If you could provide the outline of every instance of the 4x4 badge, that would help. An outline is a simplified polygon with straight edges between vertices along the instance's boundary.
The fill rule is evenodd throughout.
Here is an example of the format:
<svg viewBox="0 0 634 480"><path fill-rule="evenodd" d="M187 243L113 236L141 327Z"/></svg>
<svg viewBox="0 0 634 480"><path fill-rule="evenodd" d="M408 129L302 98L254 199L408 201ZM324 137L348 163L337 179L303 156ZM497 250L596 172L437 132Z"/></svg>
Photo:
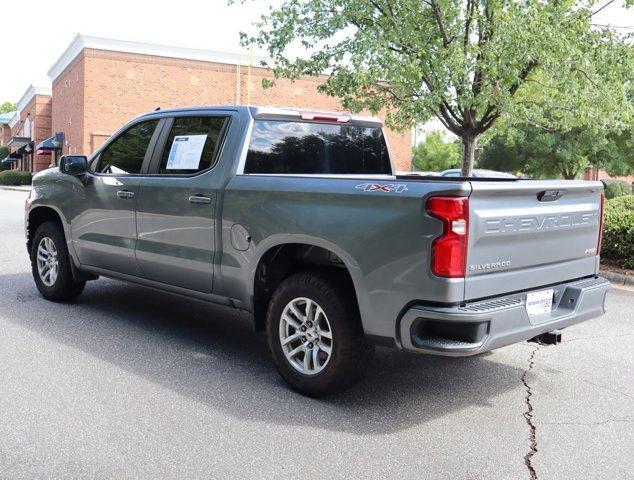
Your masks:
<svg viewBox="0 0 634 480"><path fill-rule="evenodd" d="M402 184L381 184L365 183L363 184L359 184L354 188L365 191L374 192L392 192L401 193L408 190L406 185Z"/></svg>

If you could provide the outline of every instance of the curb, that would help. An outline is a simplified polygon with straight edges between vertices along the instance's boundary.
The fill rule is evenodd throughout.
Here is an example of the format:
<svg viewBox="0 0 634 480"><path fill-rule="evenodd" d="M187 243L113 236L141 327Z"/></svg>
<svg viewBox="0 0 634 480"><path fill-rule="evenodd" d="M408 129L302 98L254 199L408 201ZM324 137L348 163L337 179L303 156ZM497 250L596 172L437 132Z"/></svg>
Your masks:
<svg viewBox="0 0 634 480"><path fill-rule="evenodd" d="M31 186L0 186L0 189L5 190L15 191L28 192L31 190Z"/></svg>
<svg viewBox="0 0 634 480"><path fill-rule="evenodd" d="M624 274L607 270L600 270L599 274L611 282L616 286L621 286L634 287L634 275L628 274Z"/></svg>

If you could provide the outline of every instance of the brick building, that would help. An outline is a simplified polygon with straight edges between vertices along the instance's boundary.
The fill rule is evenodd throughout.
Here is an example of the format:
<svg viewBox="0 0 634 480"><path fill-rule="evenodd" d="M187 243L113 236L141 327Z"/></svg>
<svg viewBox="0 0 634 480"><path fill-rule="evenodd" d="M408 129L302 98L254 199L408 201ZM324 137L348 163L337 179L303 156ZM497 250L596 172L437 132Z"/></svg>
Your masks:
<svg viewBox="0 0 634 480"><path fill-rule="evenodd" d="M64 139L61 153L89 155L123 124L135 116L159 107L164 108L210 104L251 104L286 106L327 110L342 110L337 99L319 93L316 88L325 78L303 78L292 83L283 79L272 89L263 90L262 78L273 78L269 70L249 65L259 65L260 59L225 53L98 38L78 35L48 72L52 85L50 126L44 138L63 133ZM411 134L388 132L388 141L399 170L409 170L411 163ZM33 164L33 171L37 171L49 164L37 158ZM34 104L46 110L45 100L38 95ZM35 141L42 142L38 135Z"/></svg>
<svg viewBox="0 0 634 480"><path fill-rule="evenodd" d="M11 137L11 131L10 122L17 112L11 112L7 113L0 114L0 146L6 146Z"/></svg>
<svg viewBox="0 0 634 480"><path fill-rule="evenodd" d="M51 152L47 150L36 150L37 145L50 136L52 116L52 100L50 87L30 86L26 91L17 104L18 109L9 122L10 135L6 143L14 155L13 168L27 171L36 172L47 168L52 162Z"/></svg>
<svg viewBox="0 0 634 480"><path fill-rule="evenodd" d="M628 183L634 186L634 175L623 177L612 177L605 172L604 170L600 170L595 167L590 167L585 170L582 178L585 180L599 180L620 181Z"/></svg>

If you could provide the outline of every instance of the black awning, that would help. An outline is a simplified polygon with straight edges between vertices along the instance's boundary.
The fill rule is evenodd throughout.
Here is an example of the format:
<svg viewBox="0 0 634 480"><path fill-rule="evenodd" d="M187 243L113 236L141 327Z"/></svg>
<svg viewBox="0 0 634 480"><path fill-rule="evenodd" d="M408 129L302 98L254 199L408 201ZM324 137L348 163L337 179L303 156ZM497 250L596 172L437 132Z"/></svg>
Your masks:
<svg viewBox="0 0 634 480"><path fill-rule="evenodd" d="M15 152L21 156L31 154L33 153L33 143L29 141L30 142L25 145L22 146Z"/></svg>
<svg viewBox="0 0 634 480"><path fill-rule="evenodd" d="M12 153L11 153L4 158L1 163L13 163L17 161L17 160L21 158L21 156L14 152Z"/></svg>
<svg viewBox="0 0 634 480"><path fill-rule="evenodd" d="M54 135L44 140L37 145L36 150L51 150L53 151L61 148L62 144L63 146L64 137L63 133L57 133Z"/></svg>

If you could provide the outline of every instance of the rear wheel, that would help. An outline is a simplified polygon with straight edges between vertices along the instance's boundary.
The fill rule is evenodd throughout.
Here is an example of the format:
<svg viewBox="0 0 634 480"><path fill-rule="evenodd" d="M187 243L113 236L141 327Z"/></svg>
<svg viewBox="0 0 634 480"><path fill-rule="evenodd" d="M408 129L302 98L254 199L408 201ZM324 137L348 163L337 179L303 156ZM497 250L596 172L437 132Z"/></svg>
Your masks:
<svg viewBox="0 0 634 480"><path fill-rule="evenodd" d="M339 392L353 386L363 376L372 348L365 339L353 291L333 275L309 273L294 274L282 282L271 299L267 315L267 332L270 350L279 373L292 388L308 396L317 397Z"/></svg>
<svg viewBox="0 0 634 480"><path fill-rule="evenodd" d="M85 281L74 281L71 268L71 259L68 252L64 235L59 223L49 221L42 224L37 229L32 242L31 253L32 274L39 292L47 299L55 301L67 301L72 300L82 293L85 286Z"/></svg>

